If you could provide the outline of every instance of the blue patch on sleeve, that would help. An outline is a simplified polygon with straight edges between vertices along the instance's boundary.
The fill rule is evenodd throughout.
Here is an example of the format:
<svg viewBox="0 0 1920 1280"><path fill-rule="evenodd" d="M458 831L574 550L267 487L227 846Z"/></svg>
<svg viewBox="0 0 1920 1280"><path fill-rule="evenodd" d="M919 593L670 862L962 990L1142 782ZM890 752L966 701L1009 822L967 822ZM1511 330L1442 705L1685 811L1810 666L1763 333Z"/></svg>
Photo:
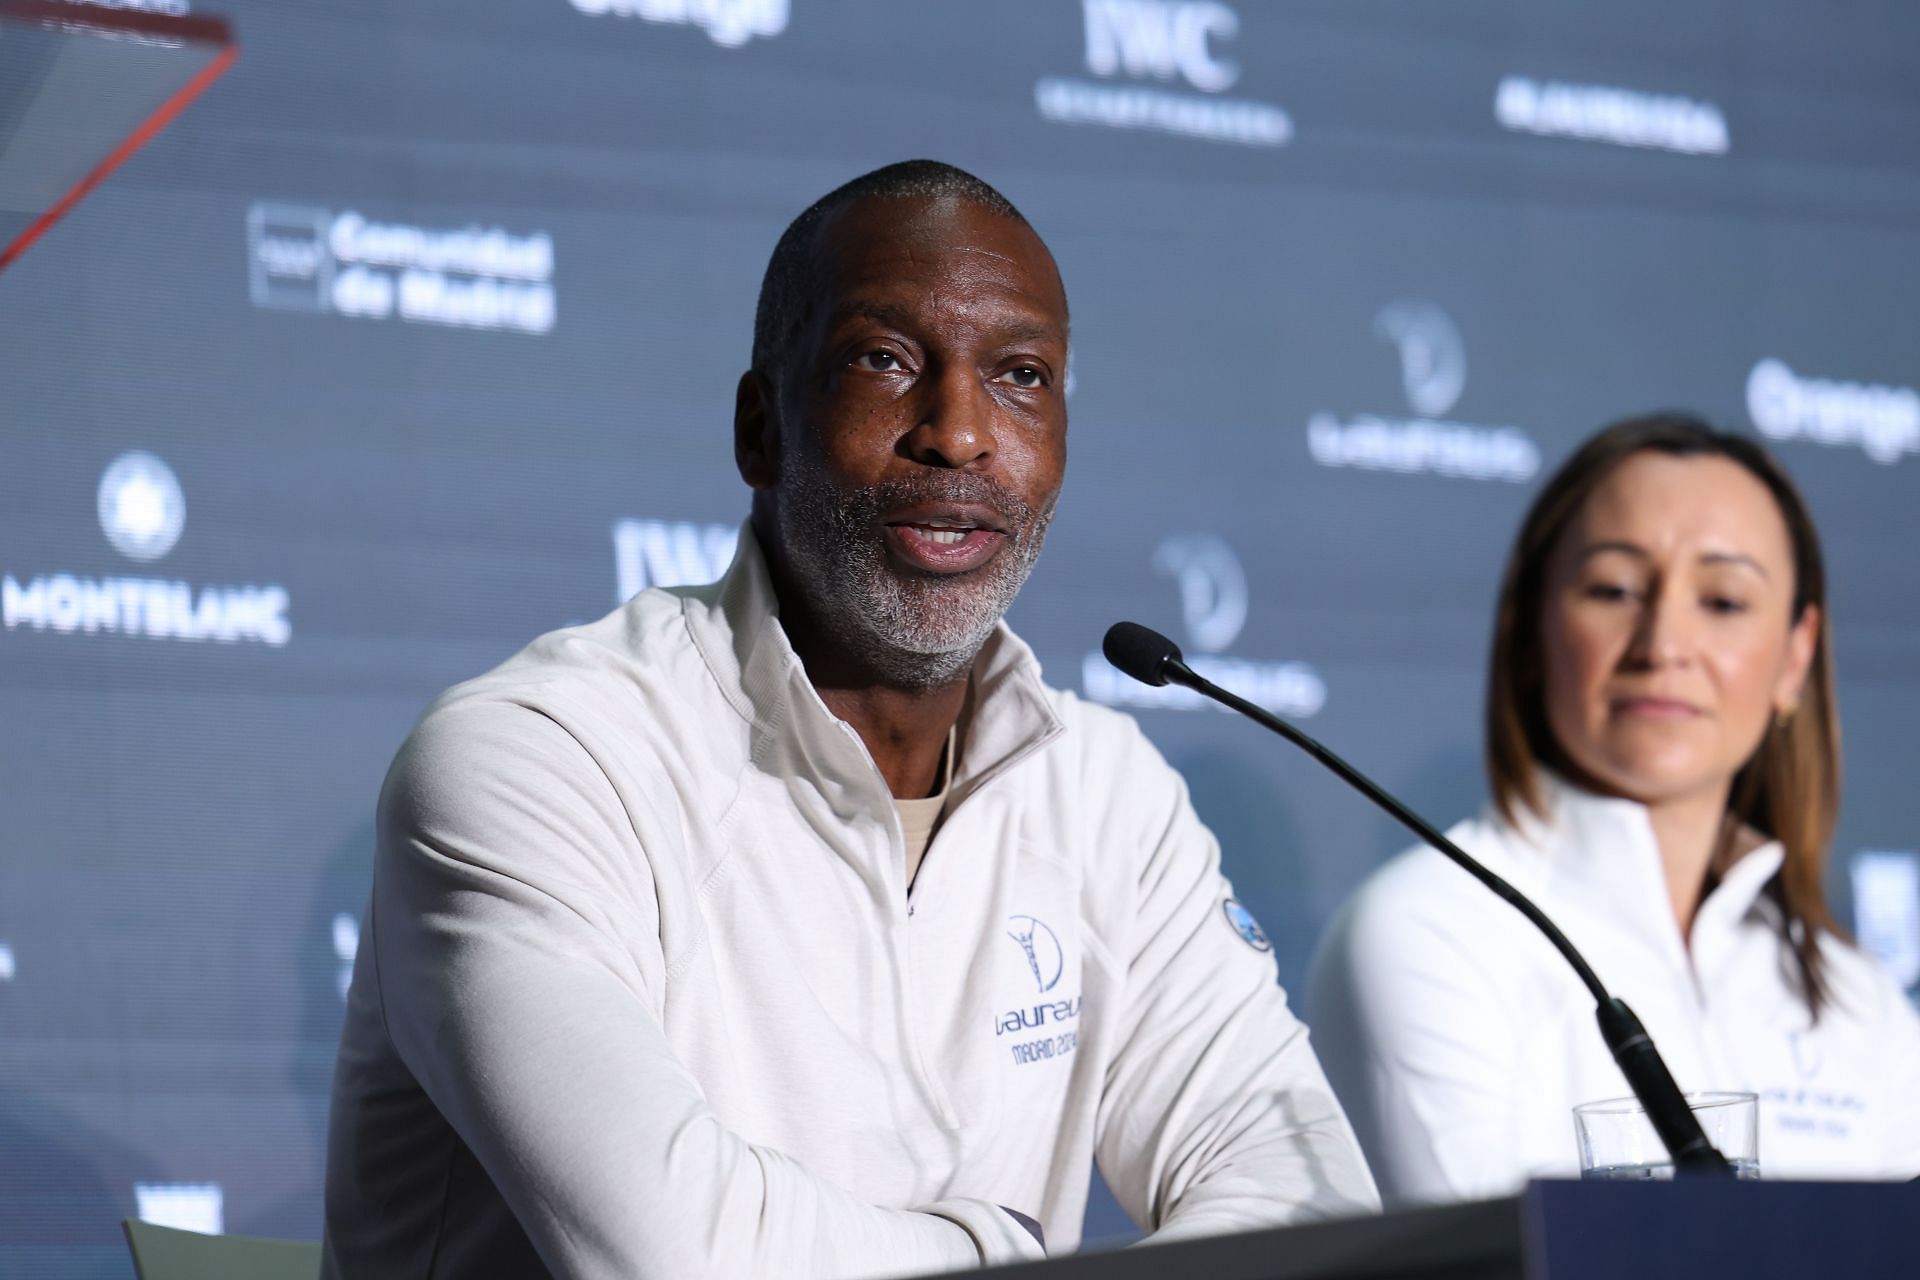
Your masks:
<svg viewBox="0 0 1920 1280"><path fill-rule="evenodd" d="M1223 901L1223 911L1227 920L1241 938L1251 947L1260 952L1271 952L1272 944L1251 912L1235 898L1229 898Z"/></svg>

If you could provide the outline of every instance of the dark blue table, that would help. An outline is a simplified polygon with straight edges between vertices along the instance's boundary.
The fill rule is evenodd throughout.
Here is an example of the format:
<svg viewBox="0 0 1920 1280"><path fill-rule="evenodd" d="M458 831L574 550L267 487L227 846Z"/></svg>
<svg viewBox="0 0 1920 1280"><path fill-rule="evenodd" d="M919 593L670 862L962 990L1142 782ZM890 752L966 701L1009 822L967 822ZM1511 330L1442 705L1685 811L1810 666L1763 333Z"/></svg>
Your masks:
<svg viewBox="0 0 1920 1280"><path fill-rule="evenodd" d="M1920 1280L1920 1186L1901 1184L1681 1181L1670 1183L1537 1181L1516 1197L1158 1246L1139 1247L981 1272L1011 1280L1137 1280L1149 1277L1199 1277L1203 1280L1372 1280L1390 1277L1474 1280L1683 1280L1761 1280Z"/></svg>

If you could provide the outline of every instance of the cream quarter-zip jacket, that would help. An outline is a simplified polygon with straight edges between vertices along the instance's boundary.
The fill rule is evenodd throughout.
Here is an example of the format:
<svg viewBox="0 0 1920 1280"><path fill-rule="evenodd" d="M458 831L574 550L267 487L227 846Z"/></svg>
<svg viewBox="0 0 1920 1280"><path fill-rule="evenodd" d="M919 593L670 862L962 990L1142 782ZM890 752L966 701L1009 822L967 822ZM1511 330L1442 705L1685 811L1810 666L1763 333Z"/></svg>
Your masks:
<svg viewBox="0 0 1920 1280"><path fill-rule="evenodd" d="M1783 861L1779 843L1766 844L1741 858L1700 905L1688 940L1675 920L1652 827L1644 807L1546 780L1550 823L1528 816L1518 830L1492 815L1454 827L1449 838L1534 899L1577 946L1612 993L1625 999L1644 1022L1683 1090L1750 1090L1759 1096L1758 1158L1764 1178L1910 1178L1920 1173L1920 1016L1875 960L1830 936L1821 941L1834 998L1814 1024L1797 992L1775 901L1764 891ZM1318 1048L1389 1202L1470 1199L1509 1193L1531 1176L1579 1176L1572 1106L1631 1093L1598 1033L1592 998L1568 965L1521 915L1435 851L1420 847L1378 870L1336 919L1316 956L1306 1001Z"/></svg>
<svg viewBox="0 0 1920 1280"><path fill-rule="evenodd" d="M1258 928L1235 922L1215 843L1191 810L1183 784L1127 718L1043 686L1030 651L1002 626L972 669L974 711L952 783L955 799L908 894L901 830L889 790L856 733L820 702L779 626L764 563L749 529L729 575L711 588L645 592L602 622L558 632L434 703L398 755L382 794L374 881L333 1088L326 1215L329 1274L357 1277L557 1276L591 1278L902 1275L1039 1256L1038 1244L1001 1206L1037 1217L1054 1252L1077 1244L1093 1159L1131 1215L1164 1238L1373 1209L1378 1199L1354 1138L1286 1001Z"/></svg>

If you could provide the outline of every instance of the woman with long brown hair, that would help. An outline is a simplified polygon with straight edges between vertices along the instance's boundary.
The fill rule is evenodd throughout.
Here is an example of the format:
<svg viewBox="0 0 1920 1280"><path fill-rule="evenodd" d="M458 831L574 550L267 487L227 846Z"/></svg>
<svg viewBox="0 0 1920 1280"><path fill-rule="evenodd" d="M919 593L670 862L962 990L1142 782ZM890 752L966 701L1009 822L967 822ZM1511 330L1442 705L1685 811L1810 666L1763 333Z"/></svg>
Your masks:
<svg viewBox="0 0 1920 1280"><path fill-rule="evenodd" d="M1896 985L1846 939L1824 902L1822 878L1839 799L1840 756L1825 577L1817 531L1793 483L1759 445L1679 414L1622 421L1588 440L1543 488L1522 524L1499 591L1486 705L1489 811L1449 834L1536 899L1647 1024L1684 1090L1750 1090L1759 1096L1759 1161L1765 1176L1910 1178L1920 1173L1920 1018ZM1591 1002L1572 972L1525 920L1432 850L1414 849L1375 873L1332 925L1309 985L1314 1042L1390 1200L1439 1200L1499 1194L1532 1177L1576 1172L1572 1106L1629 1093L1594 1029Z"/></svg>

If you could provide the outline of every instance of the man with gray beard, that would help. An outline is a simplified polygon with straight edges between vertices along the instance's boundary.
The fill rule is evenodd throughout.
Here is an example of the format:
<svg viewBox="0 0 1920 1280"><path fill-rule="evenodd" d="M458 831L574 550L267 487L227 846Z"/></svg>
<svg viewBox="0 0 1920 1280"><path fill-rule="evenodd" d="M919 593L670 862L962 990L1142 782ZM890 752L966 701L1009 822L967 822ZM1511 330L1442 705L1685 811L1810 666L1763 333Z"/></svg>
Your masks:
<svg viewBox="0 0 1920 1280"><path fill-rule="evenodd" d="M735 397L735 460L754 497L732 568L711 587L645 591L602 622L555 633L434 703L400 752L382 794L374 880L335 1078L326 1187L329 1276L895 1276L1030 1258L1076 1246L1095 1162L1129 1214L1160 1240L1371 1210L1378 1199L1351 1132L1276 981L1269 943L1231 894L1180 781L1127 718L1045 686L1032 654L1000 620L1038 558L1065 473L1068 310L1051 254L1004 196L951 166L915 160L857 178L807 209L778 242L761 290L752 361Z"/></svg>

